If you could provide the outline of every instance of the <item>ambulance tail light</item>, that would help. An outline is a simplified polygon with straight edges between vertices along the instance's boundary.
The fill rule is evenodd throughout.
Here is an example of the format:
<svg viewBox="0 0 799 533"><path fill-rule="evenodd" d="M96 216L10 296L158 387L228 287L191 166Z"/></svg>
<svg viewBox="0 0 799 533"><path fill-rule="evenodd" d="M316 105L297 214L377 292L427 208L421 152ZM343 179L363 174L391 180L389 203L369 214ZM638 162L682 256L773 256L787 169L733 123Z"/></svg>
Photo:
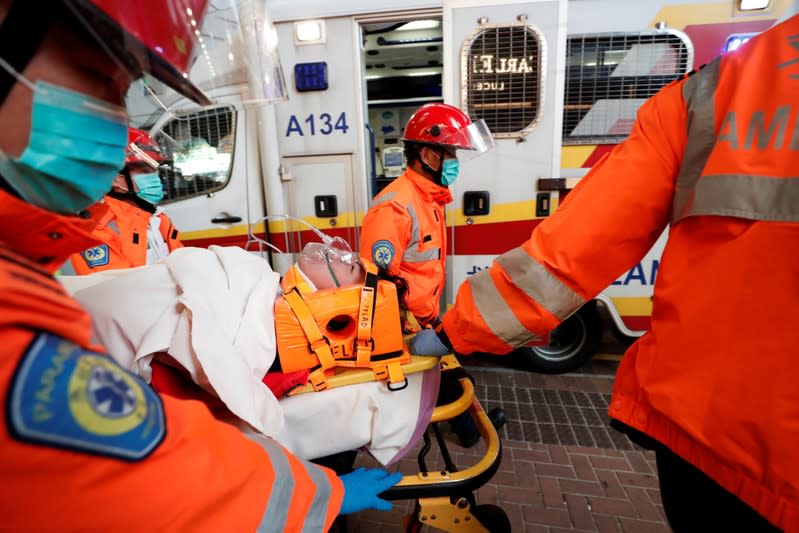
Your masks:
<svg viewBox="0 0 799 533"><path fill-rule="evenodd" d="M770 0L739 0L739 11L750 11L763 10L769 7Z"/></svg>

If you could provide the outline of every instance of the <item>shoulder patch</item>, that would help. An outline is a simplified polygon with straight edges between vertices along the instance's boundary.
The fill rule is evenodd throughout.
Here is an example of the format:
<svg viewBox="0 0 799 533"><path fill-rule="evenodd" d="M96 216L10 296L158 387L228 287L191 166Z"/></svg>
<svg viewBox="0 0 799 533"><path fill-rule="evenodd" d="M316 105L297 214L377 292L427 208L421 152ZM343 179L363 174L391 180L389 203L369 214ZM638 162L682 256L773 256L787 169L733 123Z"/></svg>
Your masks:
<svg viewBox="0 0 799 533"><path fill-rule="evenodd" d="M372 259L375 264L381 267L386 268L390 265L393 259L395 252L393 245L389 240L377 240L372 246Z"/></svg>
<svg viewBox="0 0 799 533"><path fill-rule="evenodd" d="M107 244L102 244L88 249L80 253L80 254L90 268L107 265L109 262L109 249Z"/></svg>
<svg viewBox="0 0 799 533"><path fill-rule="evenodd" d="M131 461L142 460L158 447L166 433L164 412L160 397L140 378L125 370L107 355L86 350L63 338L47 333L40 333L31 344L21 361L12 380L7 401L8 416L7 421L11 434L19 440Z"/></svg>

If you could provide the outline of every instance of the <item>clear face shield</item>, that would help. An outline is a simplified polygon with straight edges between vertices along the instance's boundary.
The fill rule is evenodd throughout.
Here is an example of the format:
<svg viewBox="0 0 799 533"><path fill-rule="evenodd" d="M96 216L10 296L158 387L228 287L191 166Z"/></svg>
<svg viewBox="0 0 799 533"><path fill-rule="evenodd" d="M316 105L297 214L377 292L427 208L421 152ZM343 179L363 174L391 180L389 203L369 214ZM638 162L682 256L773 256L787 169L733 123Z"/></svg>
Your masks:
<svg viewBox="0 0 799 533"><path fill-rule="evenodd" d="M213 104L216 89L233 85L246 85L244 105L262 105L287 100L288 93L279 57L277 32L267 11L267 2L260 0L210 0L203 19L190 7L198 0L167 0L168 12L173 16L185 21L190 31L183 38L193 40L193 52L184 72L180 76L195 87L202 99L192 98L202 105ZM177 83L165 82L156 70L144 69L151 72L132 85L127 97L127 105L132 115L144 117L160 110L171 114L170 109L179 99Z"/></svg>
<svg viewBox="0 0 799 533"><path fill-rule="evenodd" d="M489 129L484 120L480 119L457 131L441 139L440 144L454 150L459 161L467 161L473 159L494 148L495 146L495 141Z"/></svg>

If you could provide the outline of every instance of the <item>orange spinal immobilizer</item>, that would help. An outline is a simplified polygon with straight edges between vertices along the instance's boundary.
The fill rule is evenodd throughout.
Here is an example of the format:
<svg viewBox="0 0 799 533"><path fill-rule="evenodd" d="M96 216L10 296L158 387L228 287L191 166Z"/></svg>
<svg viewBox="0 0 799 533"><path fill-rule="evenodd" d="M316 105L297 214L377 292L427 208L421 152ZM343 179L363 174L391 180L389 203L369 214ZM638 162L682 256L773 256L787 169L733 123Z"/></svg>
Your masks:
<svg viewBox="0 0 799 533"><path fill-rule="evenodd" d="M338 368L371 368L377 379L396 385L405 381L401 366L411 360L403 340L396 287L393 283L377 279L375 265L365 264L367 273L364 284L310 292L289 281L283 284L285 293L275 302L275 323L279 359L283 372L311 369L309 380L315 391L327 389L326 375Z"/></svg>

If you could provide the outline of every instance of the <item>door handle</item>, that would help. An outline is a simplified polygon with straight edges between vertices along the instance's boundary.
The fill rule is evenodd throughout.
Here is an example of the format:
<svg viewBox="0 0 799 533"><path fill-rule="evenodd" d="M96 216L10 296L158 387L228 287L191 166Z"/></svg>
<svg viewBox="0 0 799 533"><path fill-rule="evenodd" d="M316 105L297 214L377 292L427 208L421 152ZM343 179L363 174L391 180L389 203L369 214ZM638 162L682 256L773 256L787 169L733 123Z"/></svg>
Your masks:
<svg viewBox="0 0 799 533"><path fill-rule="evenodd" d="M219 223L237 223L242 221L242 218L237 216L228 216L226 217L213 218L212 217L211 222L216 224Z"/></svg>

